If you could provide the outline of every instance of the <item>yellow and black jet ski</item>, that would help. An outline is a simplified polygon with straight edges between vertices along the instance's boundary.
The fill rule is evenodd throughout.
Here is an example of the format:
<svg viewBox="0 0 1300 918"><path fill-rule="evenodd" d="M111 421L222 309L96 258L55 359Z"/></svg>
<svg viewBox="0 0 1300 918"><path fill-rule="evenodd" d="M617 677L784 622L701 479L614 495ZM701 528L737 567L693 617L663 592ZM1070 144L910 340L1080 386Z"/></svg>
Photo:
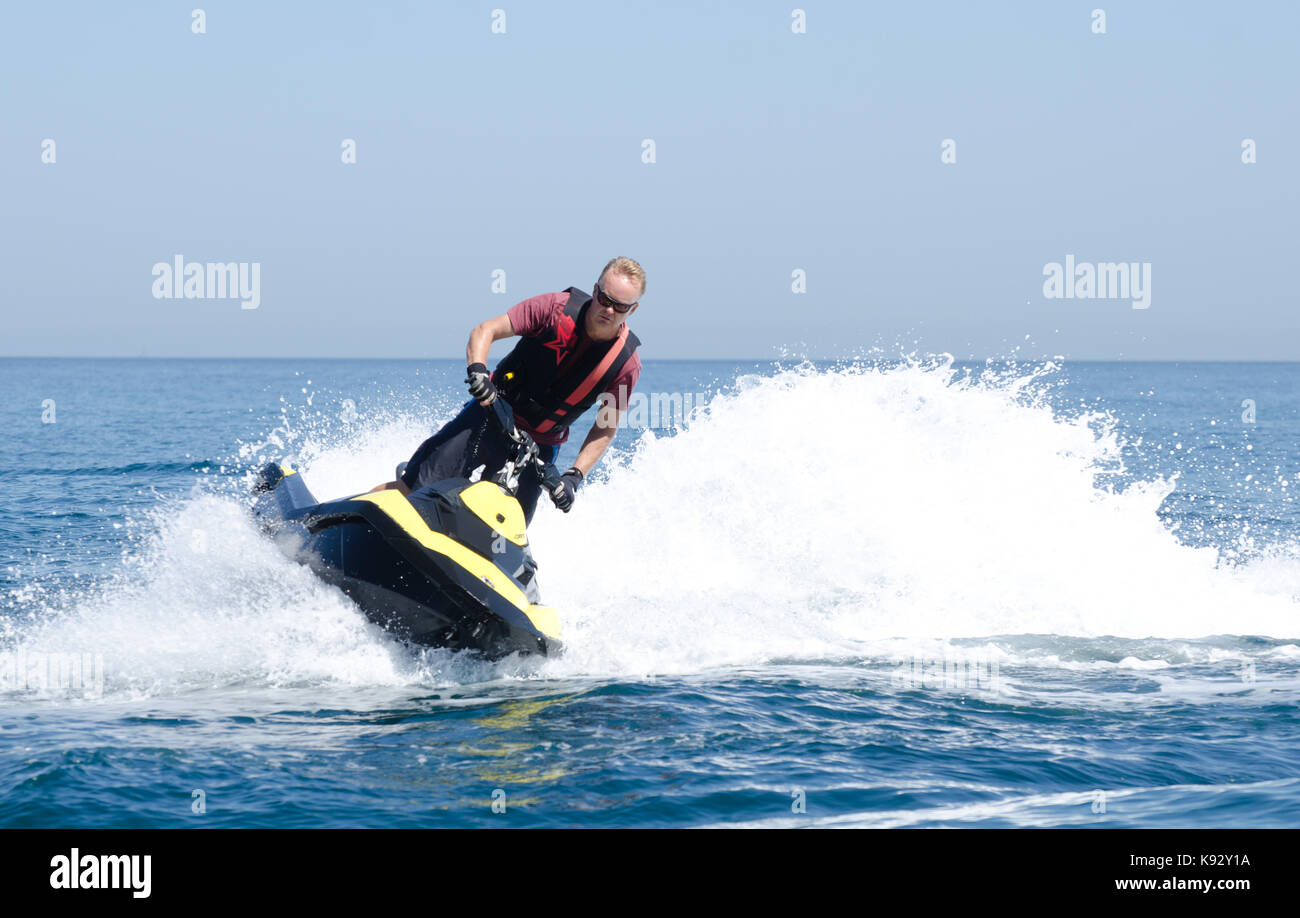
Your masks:
<svg viewBox="0 0 1300 918"><path fill-rule="evenodd" d="M319 503L298 473L275 462L261 469L255 484L254 516L291 557L310 566L318 576L346 592L373 622L410 644L476 651L492 659L515 653L555 654L561 649L558 615L540 602L536 562L529 547L523 510L514 495L520 471L535 463L548 492L561 480L553 465L542 460L530 436L515 427L512 410L498 397L490 413L515 445L513 458L490 480L445 479L409 494L390 489Z"/></svg>

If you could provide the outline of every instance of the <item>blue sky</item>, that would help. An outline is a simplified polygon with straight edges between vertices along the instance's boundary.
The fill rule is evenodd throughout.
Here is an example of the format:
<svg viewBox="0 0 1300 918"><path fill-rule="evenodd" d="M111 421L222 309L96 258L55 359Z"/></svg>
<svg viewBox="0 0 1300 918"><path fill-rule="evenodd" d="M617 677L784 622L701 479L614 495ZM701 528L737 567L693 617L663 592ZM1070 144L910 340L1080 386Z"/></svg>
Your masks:
<svg viewBox="0 0 1300 918"><path fill-rule="evenodd" d="M650 358L849 356L873 348L951 352L960 357L1062 355L1077 359L1300 359L1300 311L1293 267L1300 233L1300 5L1288 3L805 3L807 34L791 32L793 3L207 3L7 3L0 15L0 249L1 355L457 357L471 326L532 294L590 283L609 256L628 254L644 263L650 287L632 323ZM259 262L262 304L246 311L233 299L154 299L152 267L181 253L188 262ZM1043 268L1070 255L1079 262L1150 262L1151 307L1116 299L1045 299ZM357 141L357 163L340 162L344 138ZM807 293L791 293L792 270L807 271ZM1241 163L1242 139L1255 140L1258 162ZM506 270L506 294L491 293L491 271ZM205 10L206 34L191 32L191 9ZM505 9L506 34L492 34L492 9ZM1092 9L1106 10L1106 34L1092 33ZM956 163L940 162L942 140L956 141ZM55 140L56 162L41 162L44 139ZM656 162L641 162L645 138L654 139Z"/></svg>

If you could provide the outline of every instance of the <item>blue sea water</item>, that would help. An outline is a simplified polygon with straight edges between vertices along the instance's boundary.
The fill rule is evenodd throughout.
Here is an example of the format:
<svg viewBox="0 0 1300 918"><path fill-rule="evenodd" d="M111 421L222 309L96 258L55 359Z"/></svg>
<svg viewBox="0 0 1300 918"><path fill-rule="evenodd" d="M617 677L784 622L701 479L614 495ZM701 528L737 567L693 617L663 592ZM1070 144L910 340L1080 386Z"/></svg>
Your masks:
<svg viewBox="0 0 1300 918"><path fill-rule="evenodd" d="M624 431L567 516L544 503L531 531L544 600L561 611L567 649L560 658L491 662L397 645L339 594L281 555L248 519L248 472L264 460L290 455L319 498L355 493L381 481L461 404L463 367L453 361L1 359L0 373L0 826L918 826L1243 827L1300 825L1300 515L1300 364L950 364L945 359L831 364L646 361L641 392L703 395L693 415Z"/></svg>

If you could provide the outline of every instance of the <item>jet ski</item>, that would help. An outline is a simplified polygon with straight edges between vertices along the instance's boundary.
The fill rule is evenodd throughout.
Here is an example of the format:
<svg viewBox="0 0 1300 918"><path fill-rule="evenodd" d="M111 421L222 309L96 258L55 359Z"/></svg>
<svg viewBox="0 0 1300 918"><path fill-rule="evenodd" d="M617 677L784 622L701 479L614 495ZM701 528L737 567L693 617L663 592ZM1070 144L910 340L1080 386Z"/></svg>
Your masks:
<svg viewBox="0 0 1300 918"><path fill-rule="evenodd" d="M313 496L299 472L275 462L262 468L255 483L254 517L290 557L307 565L323 580L342 589L371 620L408 644L474 651L493 660L513 653L553 655L562 649L557 612L540 603L536 563L527 540L525 517L515 494L520 472L535 466L548 493L562 486L554 465L541 459L533 439L516 427L512 408L498 397L488 413L514 446L510 460L489 480L447 479L412 492L409 497L394 489L365 493L321 503Z"/></svg>

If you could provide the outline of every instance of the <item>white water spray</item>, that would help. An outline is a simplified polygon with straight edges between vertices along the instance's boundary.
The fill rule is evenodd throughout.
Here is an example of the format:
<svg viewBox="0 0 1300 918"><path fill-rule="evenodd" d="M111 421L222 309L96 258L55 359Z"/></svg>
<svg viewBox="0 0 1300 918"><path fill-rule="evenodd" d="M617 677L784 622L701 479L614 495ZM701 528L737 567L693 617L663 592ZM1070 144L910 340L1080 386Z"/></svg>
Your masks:
<svg viewBox="0 0 1300 918"><path fill-rule="evenodd" d="M237 685L406 685L509 677L638 676L780 661L860 660L935 651L949 640L1018 634L1179 638L1224 634L1296 636L1300 563L1279 553L1262 566L1223 566L1215 550L1185 547L1155 513L1173 484L1154 480L1117 492L1104 485L1122 446L1097 415L1063 419L1031 394L1041 370L971 381L943 363L935 366L803 368L742 380L676 437L642 436L633 454L588 484L568 516L543 501L531 532L544 599L561 610L568 652L558 659L471 665L444 653L416 655L371 626L344 596L280 554L249 520L243 500L203 493L157 512L151 536L104 589L31 600L28 619L10 623L5 650L103 653L108 695L154 695ZM358 492L392 477L392 467L447 417L397 416L334 434L307 431L294 446L307 482L320 499Z"/></svg>

